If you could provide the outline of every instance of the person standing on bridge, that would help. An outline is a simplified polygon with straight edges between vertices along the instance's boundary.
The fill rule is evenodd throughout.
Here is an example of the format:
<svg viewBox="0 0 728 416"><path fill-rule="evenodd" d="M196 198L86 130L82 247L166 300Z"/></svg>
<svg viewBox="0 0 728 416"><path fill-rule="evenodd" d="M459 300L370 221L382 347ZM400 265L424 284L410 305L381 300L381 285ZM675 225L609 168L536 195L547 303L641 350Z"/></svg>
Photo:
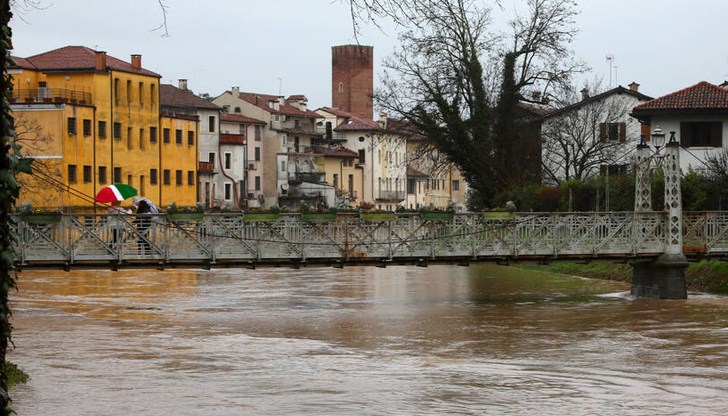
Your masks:
<svg viewBox="0 0 728 416"><path fill-rule="evenodd" d="M114 250L121 239L121 235L123 231L125 221L119 216L131 214L131 211L124 208L120 206L120 201L114 201L109 207L107 212L108 216L108 225L112 231L112 246Z"/></svg>
<svg viewBox="0 0 728 416"><path fill-rule="evenodd" d="M152 202L145 198L135 198L133 200L133 204L136 210L136 217L135 222L137 230L139 234L138 240L138 246L140 254L145 255L151 254L151 245L149 241L149 231L152 221L151 217L159 212L156 206Z"/></svg>

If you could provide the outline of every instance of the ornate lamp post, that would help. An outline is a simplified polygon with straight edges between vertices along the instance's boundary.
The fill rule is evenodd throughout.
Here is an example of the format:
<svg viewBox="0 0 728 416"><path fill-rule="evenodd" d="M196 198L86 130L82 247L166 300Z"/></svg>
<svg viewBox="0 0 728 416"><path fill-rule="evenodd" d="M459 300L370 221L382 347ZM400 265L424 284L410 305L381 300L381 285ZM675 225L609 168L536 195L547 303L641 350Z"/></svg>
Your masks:
<svg viewBox="0 0 728 416"><path fill-rule="evenodd" d="M687 266L687 260L683 253L682 218L682 208L680 182L679 143L675 136L675 132L671 130L669 142L665 145L665 134L657 126L651 135L651 143L654 150L647 144L643 135L637 147L637 159L635 167L635 214L652 211L651 194L651 170L662 169L665 180L664 198L666 215L665 228L664 254L652 263L635 263L631 293L636 296L655 297L673 299L683 299L687 298L684 270Z"/></svg>

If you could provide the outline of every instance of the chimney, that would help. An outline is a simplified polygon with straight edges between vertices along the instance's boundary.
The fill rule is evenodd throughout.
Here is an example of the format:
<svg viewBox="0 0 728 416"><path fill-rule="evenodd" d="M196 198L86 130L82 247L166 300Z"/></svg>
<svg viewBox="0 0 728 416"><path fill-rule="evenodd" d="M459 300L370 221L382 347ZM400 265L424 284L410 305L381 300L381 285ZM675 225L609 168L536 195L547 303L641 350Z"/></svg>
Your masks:
<svg viewBox="0 0 728 416"><path fill-rule="evenodd" d="M107 56L105 51L95 51L95 70L101 71L105 71L107 66L106 60Z"/></svg>
<svg viewBox="0 0 728 416"><path fill-rule="evenodd" d="M386 112L380 112L379 115L379 123L382 128L386 129L387 127L387 125L388 117Z"/></svg>
<svg viewBox="0 0 728 416"><path fill-rule="evenodd" d="M232 86L232 95L237 98L239 96L240 92L240 88L238 86L234 86L233 88Z"/></svg>
<svg viewBox="0 0 728 416"><path fill-rule="evenodd" d="M188 80L186 79L178 79L178 86L180 90L187 91L188 89Z"/></svg>
<svg viewBox="0 0 728 416"><path fill-rule="evenodd" d="M132 54L131 57L131 62L132 68L139 70L142 68L141 65L141 54Z"/></svg>
<svg viewBox="0 0 728 416"><path fill-rule="evenodd" d="M640 84L636 83L637 82L633 82L628 85L628 86L631 91L633 91L638 92Z"/></svg>
<svg viewBox="0 0 728 416"><path fill-rule="evenodd" d="M586 99L590 98L590 96L587 88L585 88L580 91L582 96L582 100L586 100Z"/></svg>

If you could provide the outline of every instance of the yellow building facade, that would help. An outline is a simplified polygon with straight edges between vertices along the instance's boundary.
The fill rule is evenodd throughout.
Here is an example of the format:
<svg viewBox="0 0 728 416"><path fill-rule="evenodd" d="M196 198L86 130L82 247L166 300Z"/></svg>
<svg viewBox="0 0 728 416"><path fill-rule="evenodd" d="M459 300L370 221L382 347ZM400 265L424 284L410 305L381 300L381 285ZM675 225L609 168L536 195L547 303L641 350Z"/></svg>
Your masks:
<svg viewBox="0 0 728 416"><path fill-rule="evenodd" d="M180 206L196 204L196 178L189 187L188 176L195 179L197 164L197 124L195 120L174 121L160 113L159 90L160 75L141 67L141 55L131 55L131 63L85 47L69 46L26 58L14 58L16 64L9 70L13 83L11 107L18 131L19 120L33 127L18 133L25 155L36 158L35 165L42 166L46 172L37 169L32 178L20 178L33 185L22 188L18 204L30 202L36 208L90 209L93 205L93 197L103 186L114 183L124 183L134 186L139 192L161 206L175 201ZM172 147L163 143L163 127L172 129ZM176 172L182 170L185 185L176 186ZM182 130L183 145L179 146L175 136L177 130ZM173 172L168 185L164 180L164 169Z"/></svg>

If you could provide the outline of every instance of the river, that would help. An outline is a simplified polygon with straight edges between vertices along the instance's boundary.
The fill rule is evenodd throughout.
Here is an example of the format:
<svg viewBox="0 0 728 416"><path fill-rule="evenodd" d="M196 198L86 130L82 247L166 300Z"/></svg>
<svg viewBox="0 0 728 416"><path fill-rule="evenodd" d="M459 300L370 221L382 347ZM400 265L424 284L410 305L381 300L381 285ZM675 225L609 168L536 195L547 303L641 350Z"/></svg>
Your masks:
<svg viewBox="0 0 728 416"><path fill-rule="evenodd" d="M191 270L53 271L27 270L19 274L19 291L12 295L15 347L8 356L32 377L28 383L11 389L14 408L20 416L207 415L728 415L728 298L692 293L688 300L670 301L631 298L624 283L577 278L492 265L414 267L284 268Z"/></svg>

